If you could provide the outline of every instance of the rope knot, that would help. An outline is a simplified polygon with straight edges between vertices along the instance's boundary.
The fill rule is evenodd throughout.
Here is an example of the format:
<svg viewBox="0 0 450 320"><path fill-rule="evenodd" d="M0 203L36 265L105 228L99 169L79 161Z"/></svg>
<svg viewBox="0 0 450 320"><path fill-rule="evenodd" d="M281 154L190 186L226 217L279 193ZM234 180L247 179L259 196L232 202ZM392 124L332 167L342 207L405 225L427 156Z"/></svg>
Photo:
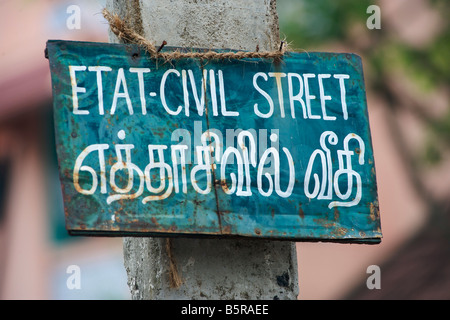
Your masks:
<svg viewBox="0 0 450 320"><path fill-rule="evenodd" d="M102 12L104 17L109 23L111 31L119 38L125 42L130 43L134 43L140 46L150 54L154 59L161 58L167 61L184 58L197 58L210 60L231 59L260 58L266 58L277 60L282 58L286 51L286 42L282 40L279 50L259 52L259 47L258 45L256 51L250 52L236 51L238 52L217 52L213 51L203 52L188 52L184 53L175 51L176 52L160 52L163 46L167 44L165 40L158 50L150 41L149 41L129 27L117 14L111 14L105 7Z"/></svg>

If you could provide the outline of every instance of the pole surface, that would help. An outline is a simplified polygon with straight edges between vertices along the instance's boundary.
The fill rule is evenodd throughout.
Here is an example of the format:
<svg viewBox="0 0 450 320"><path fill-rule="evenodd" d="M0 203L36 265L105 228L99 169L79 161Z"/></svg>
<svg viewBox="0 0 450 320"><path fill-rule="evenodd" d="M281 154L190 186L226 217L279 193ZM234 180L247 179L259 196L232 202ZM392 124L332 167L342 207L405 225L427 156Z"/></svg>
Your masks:
<svg viewBox="0 0 450 320"><path fill-rule="evenodd" d="M176 265L183 282L177 289L170 286L170 261L166 247L166 238L124 238L124 262L127 273L132 299L296 299L298 295L298 276L295 243L285 241L251 240L172 238L171 256ZM107 8L110 12L118 14L132 24L133 29L158 46L165 40L168 46L209 48L216 49L222 48L254 51L257 45L260 50L276 50L279 44L278 17L276 11L276 0L231 0L223 1L211 0L205 1L183 0L172 1L162 0L141 1L137 0L107 0ZM110 42L119 42L115 35L109 33Z"/></svg>

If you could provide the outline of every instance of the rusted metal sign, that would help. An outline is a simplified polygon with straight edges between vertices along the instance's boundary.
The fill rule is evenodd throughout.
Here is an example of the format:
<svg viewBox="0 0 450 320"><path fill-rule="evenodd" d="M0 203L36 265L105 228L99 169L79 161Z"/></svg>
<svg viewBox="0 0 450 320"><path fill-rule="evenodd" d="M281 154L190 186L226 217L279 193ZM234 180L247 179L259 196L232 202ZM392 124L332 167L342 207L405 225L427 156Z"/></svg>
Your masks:
<svg viewBox="0 0 450 320"><path fill-rule="evenodd" d="M310 53L287 53L279 63L270 60L250 59L238 61L212 61L188 59L167 62L154 60L137 46L127 45L64 41L48 41L47 46L52 78L57 151L64 199L67 231L71 234L120 236L129 235L169 236L174 235L203 235L227 237L234 236L296 240L378 243L381 237L375 169L369 126L361 59L354 54Z"/></svg>

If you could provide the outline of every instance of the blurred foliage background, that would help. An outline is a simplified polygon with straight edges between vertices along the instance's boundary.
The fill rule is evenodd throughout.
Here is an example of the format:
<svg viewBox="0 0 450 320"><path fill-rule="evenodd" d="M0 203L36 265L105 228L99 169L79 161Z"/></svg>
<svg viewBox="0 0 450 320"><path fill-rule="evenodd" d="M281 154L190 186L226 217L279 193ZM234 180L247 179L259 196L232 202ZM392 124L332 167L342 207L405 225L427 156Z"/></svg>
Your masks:
<svg viewBox="0 0 450 320"><path fill-rule="evenodd" d="M440 16L438 31L429 32L433 35L422 44L410 43L402 39L388 22L397 19L395 9L385 13L383 4L387 1L380 3L364 0L323 0L317 1L279 0L276 7L280 13L280 29L281 37L285 37L293 51L326 51L333 47L349 49L363 57L367 90L384 101L384 105L395 116L403 109L411 111L424 126L425 134L423 141L415 141L416 146L413 151L406 148L406 138L398 128L399 116L391 124L392 132L404 160L409 169L411 181L420 192L431 207L436 206L437 200L426 189L421 179L421 172L429 167L438 165L445 159L450 147L450 110L448 100L446 109L437 115L430 111L432 107L417 99L417 95L427 96L439 92L448 97L450 81L450 64L448 60L450 54L450 0L428 0L428 9ZM367 12L367 8L374 4L380 7L381 28L369 30L365 24L373 12ZM397 81L408 81L415 90L412 95L404 90L397 90L392 84L393 79ZM410 16L410 23L414 22L415 17ZM404 21L404 27L408 28L408 21Z"/></svg>

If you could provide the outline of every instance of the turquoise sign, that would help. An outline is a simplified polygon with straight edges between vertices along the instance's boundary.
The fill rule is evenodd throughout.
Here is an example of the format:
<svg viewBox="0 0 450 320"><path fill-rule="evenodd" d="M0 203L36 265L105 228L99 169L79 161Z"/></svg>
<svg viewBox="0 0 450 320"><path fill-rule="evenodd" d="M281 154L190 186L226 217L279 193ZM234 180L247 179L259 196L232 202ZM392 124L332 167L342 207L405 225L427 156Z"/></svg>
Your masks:
<svg viewBox="0 0 450 320"><path fill-rule="evenodd" d="M323 241L377 243L382 239L375 169L361 59L353 54L317 53L287 53L279 61L258 59L226 60L182 59L170 61L154 59L136 45L130 45L48 40L47 49L52 78L55 128L60 175L65 206L66 226L70 234L117 236L205 236L265 238L298 241Z"/></svg>

